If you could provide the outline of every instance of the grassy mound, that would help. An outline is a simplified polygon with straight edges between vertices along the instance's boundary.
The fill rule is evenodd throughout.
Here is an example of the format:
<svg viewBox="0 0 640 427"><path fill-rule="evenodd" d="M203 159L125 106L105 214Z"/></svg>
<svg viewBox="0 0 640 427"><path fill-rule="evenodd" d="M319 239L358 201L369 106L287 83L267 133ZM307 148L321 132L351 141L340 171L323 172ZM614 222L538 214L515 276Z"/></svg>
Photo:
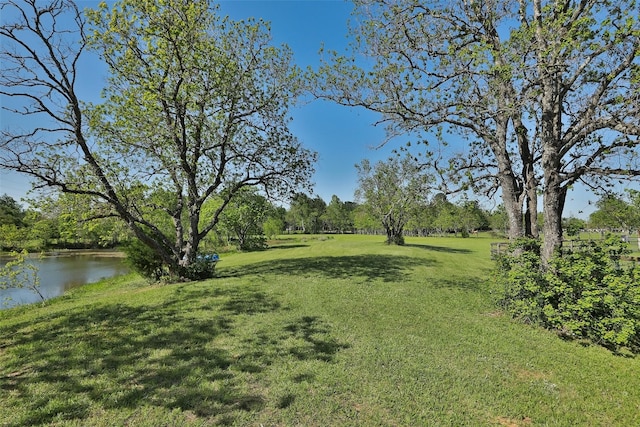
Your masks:
<svg viewBox="0 0 640 427"><path fill-rule="evenodd" d="M563 342L550 332L516 323L496 310L489 281L489 239L408 238L406 247L386 246L381 237L362 236L306 237L283 239L267 251L223 256L213 280L172 285L148 285L134 275L86 286L43 305L0 311L0 425L180 426L221 425L283 426L468 425L603 425L640 425L640 359L618 357L599 347L584 347L576 342Z"/></svg>

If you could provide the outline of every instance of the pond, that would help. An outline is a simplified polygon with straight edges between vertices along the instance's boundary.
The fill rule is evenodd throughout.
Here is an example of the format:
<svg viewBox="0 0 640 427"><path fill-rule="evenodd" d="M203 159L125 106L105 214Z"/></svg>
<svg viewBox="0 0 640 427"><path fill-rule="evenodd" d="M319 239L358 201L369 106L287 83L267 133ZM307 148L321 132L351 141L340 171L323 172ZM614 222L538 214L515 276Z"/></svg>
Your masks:
<svg viewBox="0 0 640 427"><path fill-rule="evenodd" d="M110 251L61 251L46 254L41 258L36 255L30 256L28 262L33 263L38 267L38 276L40 280L40 291L46 299L61 295L69 289L98 281L102 279L116 276L128 273L129 269L121 253ZM41 301L39 296L31 290L25 289L0 289L0 309L23 304L27 304ZM0 266L4 266L11 258L8 257L0 257ZM5 302L7 298L11 298Z"/></svg>

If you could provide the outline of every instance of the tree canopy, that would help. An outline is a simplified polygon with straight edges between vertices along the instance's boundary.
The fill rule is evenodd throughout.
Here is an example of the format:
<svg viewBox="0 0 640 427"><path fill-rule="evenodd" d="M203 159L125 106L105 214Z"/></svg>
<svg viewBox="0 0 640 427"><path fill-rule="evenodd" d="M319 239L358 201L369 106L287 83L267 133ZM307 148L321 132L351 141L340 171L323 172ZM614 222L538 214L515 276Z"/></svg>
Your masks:
<svg viewBox="0 0 640 427"><path fill-rule="evenodd" d="M509 235L514 238L526 234L537 236L537 194L542 192L545 236L543 254L547 260L562 241L561 219L567 192L572 186L581 183L595 190L603 190L615 179L628 179L640 175L638 149L640 130L640 27L636 1L606 2L595 0L520 1L500 0L480 2L457 0L450 2L406 0L357 0L352 31L355 41L350 53L333 52L317 72L317 95L346 105L363 107L381 114L380 122L386 124L388 138L409 133L425 144L424 151L429 162L443 172L446 181L489 193L500 190L509 222ZM465 142L457 146L452 135Z"/></svg>
<svg viewBox="0 0 640 427"><path fill-rule="evenodd" d="M363 203L366 210L385 228L388 244L404 244L403 231L405 226L415 212L427 198L432 177L423 172L414 157L408 155L402 158L398 157L391 157L385 162L380 161L373 165L368 160L364 160L357 166L359 185L356 191L356 199Z"/></svg>
<svg viewBox="0 0 640 427"><path fill-rule="evenodd" d="M22 4L6 1L1 9L16 20L3 24L1 31L4 71L0 79L0 94L24 102L14 113L34 117L32 129L2 129L0 166L35 177L37 185L53 187L63 192L86 196L109 206L108 214L121 218L141 241L153 250L173 275L181 276L196 258L200 242L215 227L228 203L245 187L256 187L269 196L284 196L308 185L316 155L303 147L289 129L289 110L300 93L300 71L291 63L292 53L286 46L272 47L268 27L261 21L236 22L219 16L209 1L173 0L162 2L120 1L110 6L105 3L83 15L74 3L67 0L43 3L30 0ZM102 104L83 103L77 88L79 60L89 50L104 60L109 73ZM201 207L213 196L223 201L206 223L201 222Z"/></svg>

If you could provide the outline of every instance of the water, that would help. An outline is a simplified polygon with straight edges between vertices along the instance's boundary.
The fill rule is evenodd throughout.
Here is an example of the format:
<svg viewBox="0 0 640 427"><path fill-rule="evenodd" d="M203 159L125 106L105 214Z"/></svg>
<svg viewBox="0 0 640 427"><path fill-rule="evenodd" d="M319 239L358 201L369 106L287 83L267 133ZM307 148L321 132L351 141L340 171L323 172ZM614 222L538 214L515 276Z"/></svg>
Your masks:
<svg viewBox="0 0 640 427"><path fill-rule="evenodd" d="M129 271L122 257L113 252L87 251L73 251L46 255L41 260L36 256L32 256L26 261L35 264L38 268L38 276L40 280L40 291L46 299L52 298L61 295L69 289L98 281L102 279L125 274ZM33 291L26 289L0 289L0 309L17 305L33 303L41 301L40 297ZM3 256L0 260L1 267L10 259ZM6 297L11 299L4 304Z"/></svg>

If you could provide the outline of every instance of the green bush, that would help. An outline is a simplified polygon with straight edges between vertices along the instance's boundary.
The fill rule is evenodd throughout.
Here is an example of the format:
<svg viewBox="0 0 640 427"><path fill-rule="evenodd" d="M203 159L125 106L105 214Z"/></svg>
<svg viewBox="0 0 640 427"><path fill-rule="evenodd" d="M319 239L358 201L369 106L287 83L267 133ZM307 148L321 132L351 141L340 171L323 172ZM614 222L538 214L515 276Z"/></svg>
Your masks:
<svg viewBox="0 0 640 427"><path fill-rule="evenodd" d="M600 242L586 242L577 249L566 250L556 255L544 269L540 262L539 242L529 239L518 240L508 254L498 258L497 281L502 287L501 302L505 309L515 317L555 330L564 337L575 339L586 339L616 351L626 348L634 352L640 352L640 287L637 282L640 278L640 266L619 261L622 256L629 253L627 245L614 236Z"/></svg>
<svg viewBox="0 0 640 427"><path fill-rule="evenodd" d="M266 249L268 245L267 244L266 237L263 235L255 235L251 236L246 236L242 242L237 245L239 250L244 251L257 251Z"/></svg>
<svg viewBox="0 0 640 427"><path fill-rule="evenodd" d="M151 280L158 281L165 275L165 271L162 261L153 249L136 239L137 240L132 240L123 246L124 251L127 256L126 263L138 273L144 277Z"/></svg>
<svg viewBox="0 0 640 427"><path fill-rule="evenodd" d="M185 277L191 280L202 280L211 278L214 276L215 272L216 261L212 260L213 254L203 254L196 259L193 263L186 268L184 273Z"/></svg>
<svg viewBox="0 0 640 427"><path fill-rule="evenodd" d="M145 278L155 281L164 280L171 282L185 280L202 280L210 278L214 276L216 261L212 260L213 254L201 254L188 266L180 269L179 275L169 275L169 271L153 249L142 243L138 240L132 240L124 246L124 250L127 255L127 261L128 265Z"/></svg>

